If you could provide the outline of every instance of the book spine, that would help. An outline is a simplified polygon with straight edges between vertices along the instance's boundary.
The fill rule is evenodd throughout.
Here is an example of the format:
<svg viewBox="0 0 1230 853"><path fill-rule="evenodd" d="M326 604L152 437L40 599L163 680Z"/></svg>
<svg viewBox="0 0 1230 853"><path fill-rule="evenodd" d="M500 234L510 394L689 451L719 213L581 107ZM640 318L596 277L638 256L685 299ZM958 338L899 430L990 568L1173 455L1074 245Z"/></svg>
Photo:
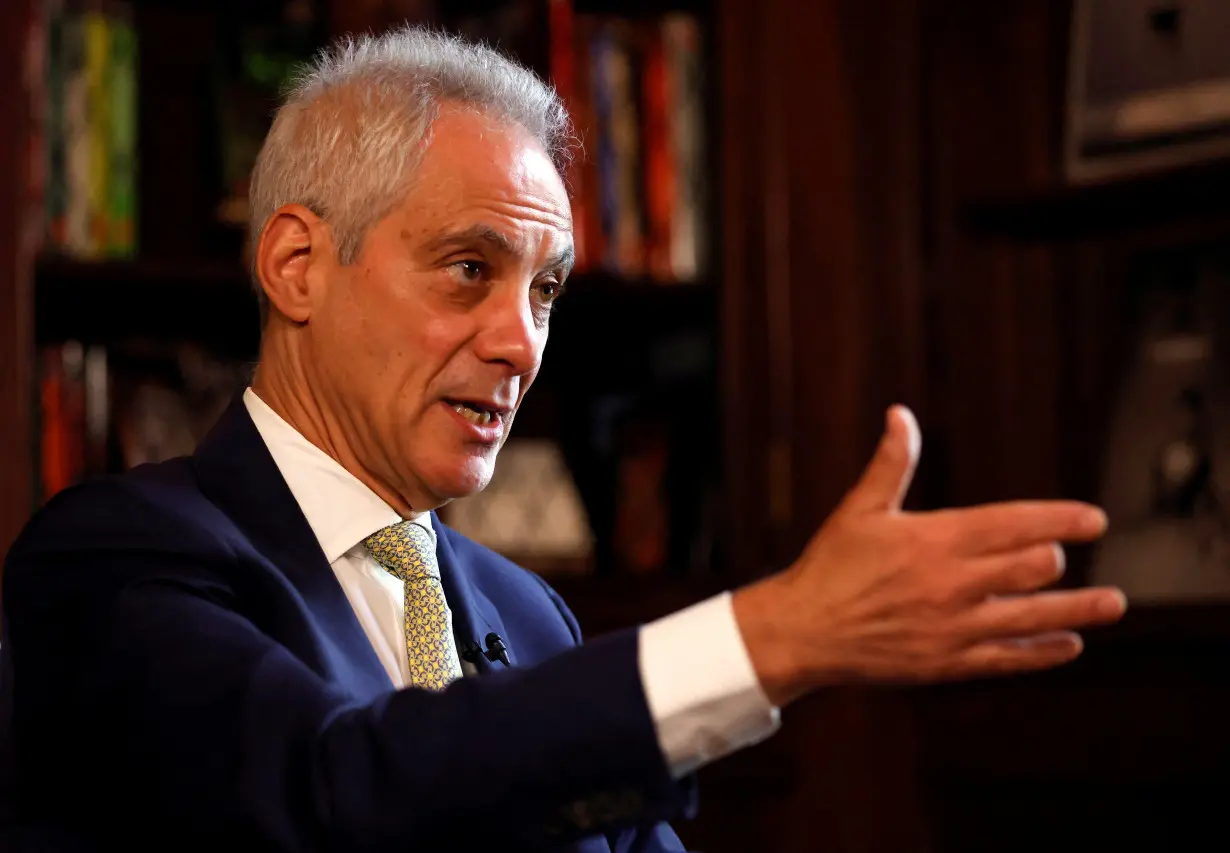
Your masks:
<svg viewBox="0 0 1230 853"><path fill-rule="evenodd" d="M622 276L637 276L643 269L643 243L641 234L641 146L640 119L637 108L637 92L630 33L621 25L606 60L611 89L611 130L615 151L615 266Z"/></svg>
<svg viewBox="0 0 1230 853"><path fill-rule="evenodd" d="M550 74L557 93L567 108L575 132L581 132L580 103L577 68L586 64L578 61L574 47L576 31L572 0L549 0L548 13ZM575 150L568 159L564 176L570 199L573 222L573 236L575 256L574 270L584 269L588 261L586 253L587 245L584 182L584 160Z"/></svg>
<svg viewBox="0 0 1230 853"><path fill-rule="evenodd" d="M109 226L107 245L109 255L126 258L136 253L136 187L137 149L136 140L137 118L137 42L130 12L120 5L111 20L111 31L109 61L109 120L107 198L107 219Z"/></svg>
<svg viewBox="0 0 1230 853"><path fill-rule="evenodd" d="M626 26L619 25L606 55L606 72L610 87L611 108L610 112L612 144L614 152L615 234L614 268L623 276L637 276L643 271L643 250L640 182L640 135L634 60L630 35Z"/></svg>
<svg viewBox="0 0 1230 853"><path fill-rule="evenodd" d="M77 341L68 341L61 345L43 350L40 383L41 432L40 477L43 499L47 500L60 491L80 481L85 471L85 373L84 350Z"/></svg>
<svg viewBox="0 0 1230 853"><path fill-rule="evenodd" d="M68 253L82 256L90 254L90 226L89 193L91 166L89 97L85 61L85 30L84 19L80 14L70 10L63 21L64 118L63 122L65 169L65 220L63 245Z"/></svg>
<svg viewBox="0 0 1230 853"><path fill-rule="evenodd" d="M671 130L672 147L676 164L676 201L672 225L671 263L676 277L682 280L692 280L703 274L702 264L707 251L705 243L704 129L699 25L691 15L673 14L664 18L663 31L670 70Z"/></svg>
<svg viewBox="0 0 1230 853"><path fill-rule="evenodd" d="M51 348L41 352L41 368L39 380L40 406L40 451L39 455L41 496L44 502L68 484L67 463L63 453L64 443L62 439L65 427L62 406L62 395L63 377L58 348Z"/></svg>
<svg viewBox="0 0 1230 853"><path fill-rule="evenodd" d="M672 219L674 214L675 170L669 135L669 112L671 105L668 101L666 61L660 25L650 25L644 33L645 50L642 80L642 99L644 107L643 137L644 157L644 189L646 224L645 233L646 267L650 276L659 281L669 281L674 277L670 253Z"/></svg>
<svg viewBox="0 0 1230 853"><path fill-rule="evenodd" d="M102 475L108 471L108 441L110 434L110 413L111 409L110 376L106 349L100 346L90 346L85 350L83 375L84 383L84 402L85 472L92 475Z"/></svg>
<svg viewBox="0 0 1230 853"><path fill-rule="evenodd" d="M66 479L64 487L81 482L85 472L86 405L84 347L77 341L67 341L59 348L63 367L62 406L64 425L62 436Z"/></svg>
<svg viewBox="0 0 1230 853"><path fill-rule="evenodd" d="M591 55L594 38L594 20L591 16L579 15L574 19L572 48L577 58L574 68L574 90L576 94L574 118L583 148L578 169L575 173L577 181L574 191L574 227L580 222L580 229L577 233L579 270L588 270L602 264L605 251L599 159L600 130L594 100L595 84L595 70Z"/></svg>
<svg viewBox="0 0 1230 853"><path fill-rule="evenodd" d="M614 47L609 25L604 21L596 21L590 48L596 135L597 199L601 229L602 252L598 259L604 267L614 272L618 271L616 243L616 233L618 221L618 174L617 153L613 123L613 87L610 69Z"/></svg>
<svg viewBox="0 0 1230 853"><path fill-rule="evenodd" d="M87 93L87 120L88 174L86 186L87 193L88 241L86 252L91 257L105 253L109 242L110 226L108 212L108 177L110 130L109 75L111 26L101 11L90 10L86 13L84 19L86 89Z"/></svg>

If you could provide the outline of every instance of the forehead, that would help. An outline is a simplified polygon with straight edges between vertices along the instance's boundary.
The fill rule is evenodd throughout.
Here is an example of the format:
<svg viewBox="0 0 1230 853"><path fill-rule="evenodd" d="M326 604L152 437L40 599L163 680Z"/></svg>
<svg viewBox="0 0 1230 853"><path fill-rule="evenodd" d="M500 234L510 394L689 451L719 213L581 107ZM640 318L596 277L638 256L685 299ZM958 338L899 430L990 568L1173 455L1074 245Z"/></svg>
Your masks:
<svg viewBox="0 0 1230 853"><path fill-rule="evenodd" d="M551 159L530 133L517 125L499 121L469 109L446 106L433 124L407 199L409 211L428 219L447 219L467 211L484 210L496 216L535 222L554 230L571 231L571 219L566 189Z"/></svg>

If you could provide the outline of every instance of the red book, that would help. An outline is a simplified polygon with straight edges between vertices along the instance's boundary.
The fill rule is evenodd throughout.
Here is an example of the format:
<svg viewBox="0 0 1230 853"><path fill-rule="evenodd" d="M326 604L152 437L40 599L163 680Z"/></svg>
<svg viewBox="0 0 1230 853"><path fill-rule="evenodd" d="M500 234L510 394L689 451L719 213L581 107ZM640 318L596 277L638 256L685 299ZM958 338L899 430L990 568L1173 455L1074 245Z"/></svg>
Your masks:
<svg viewBox="0 0 1230 853"><path fill-rule="evenodd" d="M575 31L572 0L549 0L548 13L549 43L549 69L553 84L566 106L577 133L583 133L576 74ZM564 176L572 207L576 268L580 271L586 264L586 219L582 151L573 151L573 157Z"/></svg>
<svg viewBox="0 0 1230 853"><path fill-rule="evenodd" d="M62 403L63 399L63 375L59 348L49 348L42 353L42 371L40 379L40 399L41 419L40 442L40 477L43 499L47 500L70 483L69 464L66 455L66 427Z"/></svg>
<svg viewBox="0 0 1230 853"><path fill-rule="evenodd" d="M671 223L675 208L675 171L670 138L667 70L661 28L651 24L644 34L644 53L642 77L644 184L646 223L646 267L649 275L658 280L669 280L674 278L671 260Z"/></svg>

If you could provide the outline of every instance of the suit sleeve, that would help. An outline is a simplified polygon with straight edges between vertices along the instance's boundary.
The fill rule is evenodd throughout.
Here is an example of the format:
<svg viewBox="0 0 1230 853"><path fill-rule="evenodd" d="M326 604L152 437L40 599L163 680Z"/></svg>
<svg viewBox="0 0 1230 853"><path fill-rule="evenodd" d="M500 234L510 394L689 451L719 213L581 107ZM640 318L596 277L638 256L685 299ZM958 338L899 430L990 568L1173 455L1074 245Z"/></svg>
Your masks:
<svg viewBox="0 0 1230 853"><path fill-rule="evenodd" d="M607 833L607 840L614 853L685 853L685 848L670 825L663 820L631 829ZM575 644L580 645L582 641L582 633L577 619L557 592L543 581L539 579L569 629ZM690 775L682 781L683 790L695 792L696 778ZM639 669L640 635L638 631L637 655Z"/></svg>
<svg viewBox="0 0 1230 853"><path fill-rule="evenodd" d="M20 685L17 726L35 715L54 715L60 744L23 743L18 768L54 763L48 750L75 764L64 795L82 795L83 819L107 823L129 840L143 833L209 847L211 839L248 837L267 850L548 849L575 839L668 818L686 804L661 757L639 680L636 631L616 634L529 668L458 681L443 692L392 691L367 705L353 702L256 627L258 619L240 610L230 578L244 566L223 566L217 543L195 543L174 554L149 547L147 521L121 528L113 511L104 540L47 522L36 541L45 547L24 546L10 559L5 578L6 627L13 642L14 677Z"/></svg>

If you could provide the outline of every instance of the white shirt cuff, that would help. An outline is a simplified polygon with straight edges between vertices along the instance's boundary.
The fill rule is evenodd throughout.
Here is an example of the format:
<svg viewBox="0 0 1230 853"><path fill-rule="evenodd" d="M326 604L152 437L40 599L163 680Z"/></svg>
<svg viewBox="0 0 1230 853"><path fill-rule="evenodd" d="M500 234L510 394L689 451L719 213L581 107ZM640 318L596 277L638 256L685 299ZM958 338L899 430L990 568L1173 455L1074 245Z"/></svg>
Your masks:
<svg viewBox="0 0 1230 853"><path fill-rule="evenodd" d="M767 738L781 726L779 709L771 705L756 676L734 614L730 592L726 592L640 628L638 655L642 684L655 725L661 750L676 778L680 778L717 759Z"/></svg>

